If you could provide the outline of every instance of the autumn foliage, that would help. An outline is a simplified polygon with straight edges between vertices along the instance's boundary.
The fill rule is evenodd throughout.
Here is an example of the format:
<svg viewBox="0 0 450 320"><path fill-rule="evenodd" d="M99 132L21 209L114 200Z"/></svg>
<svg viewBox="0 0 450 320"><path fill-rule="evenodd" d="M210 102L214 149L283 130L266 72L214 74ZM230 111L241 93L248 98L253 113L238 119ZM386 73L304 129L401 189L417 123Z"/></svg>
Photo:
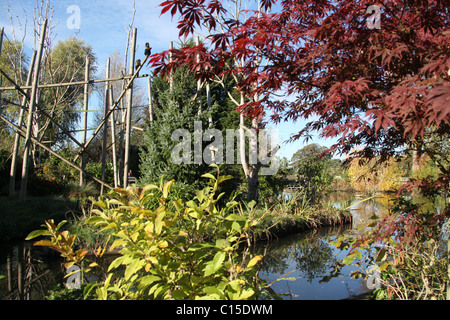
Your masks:
<svg viewBox="0 0 450 320"><path fill-rule="evenodd" d="M353 159L349 167L348 172L351 184L354 189L360 192L368 192L372 193L379 192L387 192L398 191L402 184L402 180L407 172L401 168L400 164L396 159L392 158L382 164L377 164L377 159L374 158L369 161L365 161L362 159Z"/></svg>
<svg viewBox="0 0 450 320"><path fill-rule="evenodd" d="M324 138L335 137L339 140L330 150L339 153L347 153L363 145L354 156L372 158L379 156L381 161L409 150L423 151L423 137L431 131L436 134L448 134L450 121L450 54L449 7L447 1L381 1L376 3L381 18L379 30L368 23L374 16L368 8L374 5L373 1L286 1L262 0L249 2L250 9L232 13L228 1L184 0L169 0L161 3L162 14L169 13L179 20L180 37L190 37L195 29L209 35L201 45L188 48L170 50L171 62L167 51L152 56L151 63L157 73L167 73L182 65L188 65L199 79L214 81L219 76L239 75L235 89L250 98L238 108L249 116L268 115L275 122L304 118L313 119L290 139L296 140L318 130ZM448 169L441 178L444 183L450 181ZM259 97L258 101L250 100L257 93Z"/></svg>
<svg viewBox="0 0 450 320"><path fill-rule="evenodd" d="M436 179L411 179L402 190L417 192L427 195L449 192L450 178L449 159L441 158L442 148L431 144L430 136L441 137L448 144L450 127L450 7L447 0L382 0L338 1L316 0L307 1L289 0L271 0L249 1L247 9L238 6L240 1L168 0L161 3L162 14L168 13L177 18L181 37L190 37L196 29L209 36L198 46L171 51L171 61L168 51L154 55L150 62L157 73L165 74L182 65L188 65L198 79L213 81L219 77L235 77L239 80L233 90L246 94L247 99L237 108L249 117L264 116L277 123L287 120L308 119L308 124L292 136L291 140L307 137L317 130L322 138L337 138L337 142L329 151L345 155L355 149L354 157L372 159L384 162L393 157L413 153L418 157L425 155L437 162L440 172ZM443 210L421 217L415 208L403 207L402 221L383 221L376 236L378 240L395 235L407 241L416 241L420 234L431 236L444 222L450 211L448 204ZM379 27L373 25L373 17L380 16ZM259 100L250 99L256 94Z"/></svg>
<svg viewBox="0 0 450 320"><path fill-rule="evenodd" d="M366 144L365 155L376 152L393 154L395 147L401 147L422 135L432 124L438 130L448 129L450 114L450 52L449 9L444 1L383 1L378 4L381 12L381 29L369 28L367 23L371 16L367 9L374 1L261 1L260 10L241 12L242 20L227 18L226 4L216 1L169 0L161 3L162 13L168 12L179 15L180 36L189 37L195 28L208 29L210 46L206 42L195 47L172 51L173 62L167 63L168 51L155 55L151 61L157 72L166 72L183 64L188 64L199 78L214 80L216 73L241 75L237 89L251 96L258 92L260 100L244 107L253 115L271 110L275 121L304 118L314 115L316 119L296 135L295 139L311 130L320 130L324 137L341 136L340 143L335 146L335 150L347 152L356 144ZM244 67L237 68L231 63L233 59L245 59ZM284 92L289 99L274 99L274 94ZM264 13L272 7L274 13ZM256 64L262 59L266 64Z"/></svg>

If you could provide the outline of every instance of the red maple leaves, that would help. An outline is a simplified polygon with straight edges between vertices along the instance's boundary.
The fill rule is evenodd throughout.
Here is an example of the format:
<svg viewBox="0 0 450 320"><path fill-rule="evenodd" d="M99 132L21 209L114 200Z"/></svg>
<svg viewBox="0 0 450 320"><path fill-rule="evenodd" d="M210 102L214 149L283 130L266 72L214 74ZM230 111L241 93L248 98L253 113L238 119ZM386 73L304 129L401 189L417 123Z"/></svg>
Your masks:
<svg viewBox="0 0 450 320"><path fill-rule="evenodd" d="M381 29L370 29L367 25L369 0L355 2L341 1L313 0L309 2L262 0L259 10L247 10L231 13L223 1L189 0L169 0L161 3L162 13L179 14L180 36L187 37L197 28L206 28L210 35L207 44L172 51L173 60L169 64L166 51L154 57L151 61L157 72L167 72L180 65L189 65L198 78L205 80L227 75L237 78L236 91L245 93L248 98L241 108L255 117L271 109L272 118L277 120L315 117L302 133L307 135L309 130L320 130L324 136L342 137L335 149L342 151L349 149L348 144L367 144L375 150L387 150L387 143L393 149L401 147L419 137L432 127L450 126L450 55L449 8L441 1L382 1L379 6L381 13ZM250 99L256 94L260 97L256 102ZM276 8L276 12L268 13L269 8Z"/></svg>

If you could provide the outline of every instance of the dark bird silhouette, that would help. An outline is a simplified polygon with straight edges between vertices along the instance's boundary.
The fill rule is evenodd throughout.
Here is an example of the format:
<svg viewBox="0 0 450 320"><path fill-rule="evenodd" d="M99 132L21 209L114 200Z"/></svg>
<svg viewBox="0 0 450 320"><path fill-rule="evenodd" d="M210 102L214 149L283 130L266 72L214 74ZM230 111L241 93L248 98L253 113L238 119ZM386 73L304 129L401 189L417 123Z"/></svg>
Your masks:
<svg viewBox="0 0 450 320"><path fill-rule="evenodd" d="M137 71L141 65L141 60L139 59L135 61L135 70Z"/></svg>
<svg viewBox="0 0 450 320"><path fill-rule="evenodd" d="M145 49L144 53L146 57L151 55L151 50L152 48L150 47L148 41L145 45Z"/></svg>

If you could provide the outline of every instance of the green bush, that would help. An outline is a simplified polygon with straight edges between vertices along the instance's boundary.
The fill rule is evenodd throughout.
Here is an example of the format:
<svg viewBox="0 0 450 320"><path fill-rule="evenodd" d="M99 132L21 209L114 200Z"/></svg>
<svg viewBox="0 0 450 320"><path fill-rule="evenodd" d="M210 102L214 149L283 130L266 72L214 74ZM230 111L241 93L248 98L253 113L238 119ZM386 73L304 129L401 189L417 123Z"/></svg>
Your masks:
<svg viewBox="0 0 450 320"><path fill-rule="evenodd" d="M237 201L231 200L219 208L217 204L223 193L216 196L219 184L231 178L205 174L204 177L209 178L209 186L197 192L195 197L188 201L176 200L168 201L173 180L160 185L148 185L143 188L131 187L124 189L117 188L101 196L96 203L91 216L86 223L104 231L111 230L114 240L108 250L118 250L120 256L110 263L103 281L87 284L85 288L85 296L92 295L99 299L246 299L255 298L263 294L265 283L260 281L257 275L257 264L263 257L249 254L249 248L241 245L246 242L250 234L250 229L258 223L248 216L244 216ZM51 241L39 241L37 245L46 245L60 252L68 261L67 266L83 263L85 254L83 249L74 250L75 236L71 236L67 231L59 232L59 227L52 223L45 223L50 230L33 232L28 239L41 235L51 235ZM93 268L98 265L92 262L88 268Z"/></svg>

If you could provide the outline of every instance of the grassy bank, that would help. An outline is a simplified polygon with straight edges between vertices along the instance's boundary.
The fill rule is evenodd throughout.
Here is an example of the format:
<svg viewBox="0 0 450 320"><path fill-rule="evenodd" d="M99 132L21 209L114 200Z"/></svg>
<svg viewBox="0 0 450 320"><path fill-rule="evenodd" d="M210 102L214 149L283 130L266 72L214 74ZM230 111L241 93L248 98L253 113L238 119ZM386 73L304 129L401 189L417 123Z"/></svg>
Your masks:
<svg viewBox="0 0 450 320"><path fill-rule="evenodd" d="M347 224L352 222L352 215L348 210L340 209L328 204L323 204L319 202L310 202L305 195L297 195L290 200L279 203L270 208L261 209L257 210L255 214L260 217L258 225L254 228L252 237L254 241L267 240L274 238L286 236L307 230L327 226L331 226Z"/></svg>

